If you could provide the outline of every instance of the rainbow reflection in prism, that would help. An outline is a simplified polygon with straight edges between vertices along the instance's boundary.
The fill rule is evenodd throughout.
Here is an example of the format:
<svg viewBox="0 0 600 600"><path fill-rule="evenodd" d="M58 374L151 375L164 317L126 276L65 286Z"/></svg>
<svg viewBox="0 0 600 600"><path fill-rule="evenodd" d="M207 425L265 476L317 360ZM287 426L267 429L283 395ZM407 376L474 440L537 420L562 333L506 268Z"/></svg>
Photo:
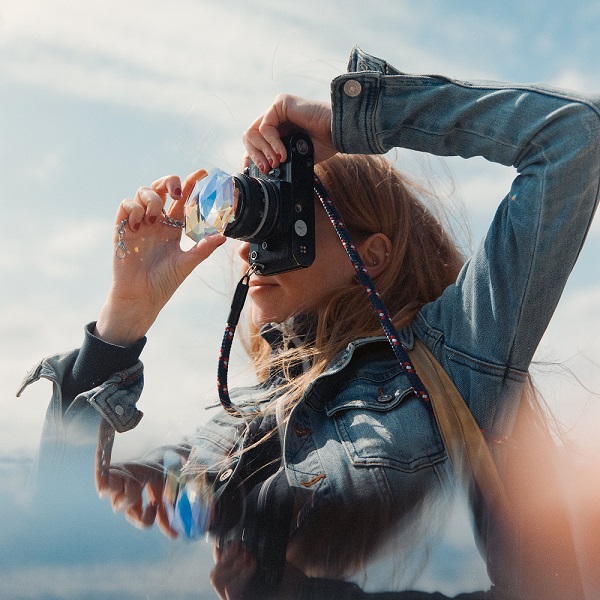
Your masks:
<svg viewBox="0 0 600 600"><path fill-rule="evenodd" d="M170 525L179 535L191 540L196 540L206 535L210 527L214 504L214 497L213 488L204 471L193 476L186 476L181 473L184 459L173 451L167 450L163 458L163 462L165 470L165 478L163 494L163 502Z"/></svg>
<svg viewBox="0 0 600 600"><path fill-rule="evenodd" d="M219 169L215 168L208 172L207 176L196 183L185 205L185 233L196 242L201 241L204 237L223 232L227 226L235 218L236 200L235 187L233 177Z"/></svg>

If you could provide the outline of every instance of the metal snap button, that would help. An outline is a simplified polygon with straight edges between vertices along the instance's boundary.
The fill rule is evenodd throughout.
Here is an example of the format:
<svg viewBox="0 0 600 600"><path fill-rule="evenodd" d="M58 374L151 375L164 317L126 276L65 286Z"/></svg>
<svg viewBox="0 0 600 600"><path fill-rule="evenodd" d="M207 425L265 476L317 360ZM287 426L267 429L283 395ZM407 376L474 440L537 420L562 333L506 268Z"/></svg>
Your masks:
<svg viewBox="0 0 600 600"><path fill-rule="evenodd" d="M390 395L385 394L377 397L377 401L383 403L385 403L391 401L393 397Z"/></svg>
<svg viewBox="0 0 600 600"><path fill-rule="evenodd" d="M381 403L386 403L392 400L393 396L389 395L390 394L385 394L384 390L381 386L378 390L378 392L377 401Z"/></svg>
<svg viewBox="0 0 600 600"><path fill-rule="evenodd" d="M343 87L345 94L350 97L354 97L358 96L361 92L362 88L361 84L355 80L349 80L345 82Z"/></svg>
<svg viewBox="0 0 600 600"><path fill-rule="evenodd" d="M116 405L114 410L115 412L118 416L122 416L123 415L125 411L123 407L120 405Z"/></svg>
<svg viewBox="0 0 600 600"><path fill-rule="evenodd" d="M230 478L233 472L233 469L229 468L228 467L219 477L219 481L221 482L225 481Z"/></svg>

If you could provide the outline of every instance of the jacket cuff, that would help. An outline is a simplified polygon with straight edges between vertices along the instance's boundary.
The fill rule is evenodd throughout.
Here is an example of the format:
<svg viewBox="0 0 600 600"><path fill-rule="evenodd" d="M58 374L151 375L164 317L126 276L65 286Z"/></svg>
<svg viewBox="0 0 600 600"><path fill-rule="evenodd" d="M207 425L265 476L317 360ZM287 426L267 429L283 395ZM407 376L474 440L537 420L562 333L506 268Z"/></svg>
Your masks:
<svg viewBox="0 0 600 600"><path fill-rule="evenodd" d="M400 75L400 72L383 60L364 53L359 47L353 47L348 64L348 74L342 75L333 80L331 86L332 118L332 140L336 149L345 153L380 154L384 153L388 150L380 146L377 140L375 126L381 82L386 75Z"/></svg>
<svg viewBox="0 0 600 600"><path fill-rule="evenodd" d="M75 398L79 393L84 392L100 385L115 373L126 370L137 363L146 342L145 337L126 347L114 345L102 340L94 335L95 321L86 325L84 341L72 369L67 373L62 385L64 397Z"/></svg>
<svg viewBox="0 0 600 600"><path fill-rule="evenodd" d="M86 402L94 408L117 432L124 432L134 428L142 418L143 413L136 408L136 403L140 396L143 388L143 367L142 362L138 360L136 364L129 368L117 372L100 385L77 396L62 417L62 392L61 387L66 374L72 367L77 357L79 350L74 351L49 357L43 359L27 373L17 393L19 397L26 387L42 378L50 380L54 386L54 391L52 403L53 413L60 419L67 419L70 414L75 415L82 402Z"/></svg>
<svg viewBox="0 0 600 600"><path fill-rule="evenodd" d="M121 433L133 429L141 420L143 413L136 407L136 403L140 396L143 388L143 364L139 360L133 367L116 373L100 386L82 394L86 399L111 425L116 431Z"/></svg>

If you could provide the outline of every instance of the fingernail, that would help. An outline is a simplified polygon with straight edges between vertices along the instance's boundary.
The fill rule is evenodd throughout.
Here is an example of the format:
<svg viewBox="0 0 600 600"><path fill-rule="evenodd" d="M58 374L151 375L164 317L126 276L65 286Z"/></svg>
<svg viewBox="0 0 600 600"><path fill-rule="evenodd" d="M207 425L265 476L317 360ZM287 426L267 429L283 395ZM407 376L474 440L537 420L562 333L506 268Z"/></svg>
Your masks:
<svg viewBox="0 0 600 600"><path fill-rule="evenodd" d="M273 167L274 163L274 161L273 157L269 156L268 155L267 159L271 167Z"/></svg>
<svg viewBox="0 0 600 600"><path fill-rule="evenodd" d="M153 216L149 217L149 222L150 224L154 224L156 222L157 218L156 216Z"/></svg>
<svg viewBox="0 0 600 600"><path fill-rule="evenodd" d="M181 197L182 195L182 189L179 187L178 187L173 191L174 196Z"/></svg>
<svg viewBox="0 0 600 600"><path fill-rule="evenodd" d="M138 224L137 222L133 227L134 231L138 231L138 230L140 226L139 222Z"/></svg>

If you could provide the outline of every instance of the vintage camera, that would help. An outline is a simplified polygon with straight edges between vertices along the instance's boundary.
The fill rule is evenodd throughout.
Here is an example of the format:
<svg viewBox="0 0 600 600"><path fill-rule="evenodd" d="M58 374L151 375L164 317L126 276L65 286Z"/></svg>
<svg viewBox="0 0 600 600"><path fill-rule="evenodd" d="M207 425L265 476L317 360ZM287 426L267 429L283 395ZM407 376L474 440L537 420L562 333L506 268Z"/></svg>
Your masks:
<svg viewBox="0 0 600 600"><path fill-rule="evenodd" d="M197 242L207 235L218 232L230 237L250 242L249 262L264 276L310 266L315 259L314 184L314 163L312 142L306 134L299 132L282 139L287 149L287 160L264 176L253 162L246 171L232 176L215 168L203 179L197 182L186 204L186 234Z"/></svg>
<svg viewBox="0 0 600 600"><path fill-rule="evenodd" d="M236 198L235 216L223 232L226 236L250 242L249 262L256 265L261 275L268 275L310 266L315 259L314 190L313 176L314 170L313 147L310 139L305 133L297 133L283 139L287 152L287 160L265 176L252 161L244 174L233 175Z"/></svg>

